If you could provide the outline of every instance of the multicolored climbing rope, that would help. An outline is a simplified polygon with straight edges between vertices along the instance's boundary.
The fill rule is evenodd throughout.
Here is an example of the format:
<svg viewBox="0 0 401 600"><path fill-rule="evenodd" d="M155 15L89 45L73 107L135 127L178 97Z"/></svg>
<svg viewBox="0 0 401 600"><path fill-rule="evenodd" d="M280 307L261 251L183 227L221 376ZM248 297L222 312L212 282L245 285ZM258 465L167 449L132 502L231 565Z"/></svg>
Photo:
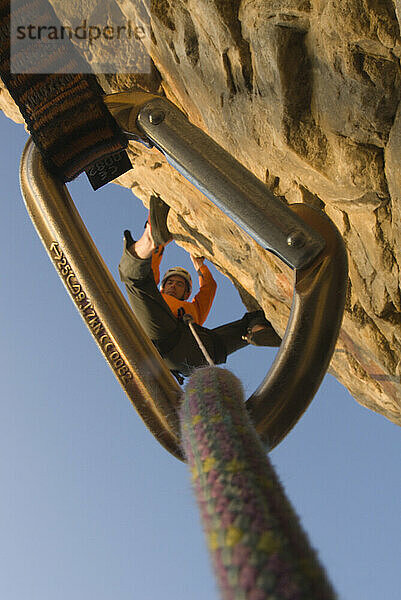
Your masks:
<svg viewBox="0 0 401 600"><path fill-rule="evenodd" d="M192 475L192 479L215 570L224 600L333 600L336 596L290 504L247 414L242 387L238 379L229 371L215 367L208 367L196 371L187 384L181 411L181 419L183 446Z"/></svg>

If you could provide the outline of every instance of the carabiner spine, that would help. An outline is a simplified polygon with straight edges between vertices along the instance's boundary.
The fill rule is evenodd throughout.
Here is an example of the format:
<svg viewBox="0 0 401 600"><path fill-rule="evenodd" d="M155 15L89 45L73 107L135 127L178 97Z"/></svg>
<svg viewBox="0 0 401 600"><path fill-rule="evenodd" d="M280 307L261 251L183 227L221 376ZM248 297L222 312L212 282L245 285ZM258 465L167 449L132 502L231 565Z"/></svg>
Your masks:
<svg viewBox="0 0 401 600"><path fill-rule="evenodd" d="M177 457L182 458L179 441L179 428L176 410L181 390L162 361L153 345L143 331L98 252L65 186L48 173L36 148L30 139L24 151L21 163L21 186L27 209L42 241L66 289L101 351L130 399L147 426L161 443Z"/></svg>

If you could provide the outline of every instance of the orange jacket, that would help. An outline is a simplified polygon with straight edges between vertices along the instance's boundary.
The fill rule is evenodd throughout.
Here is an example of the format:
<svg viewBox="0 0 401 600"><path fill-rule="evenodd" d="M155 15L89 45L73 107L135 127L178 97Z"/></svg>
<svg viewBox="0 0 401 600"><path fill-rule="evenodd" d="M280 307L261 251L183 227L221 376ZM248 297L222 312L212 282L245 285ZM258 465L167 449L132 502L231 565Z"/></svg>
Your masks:
<svg viewBox="0 0 401 600"><path fill-rule="evenodd" d="M200 289L191 302L179 300L172 296L161 292L162 296L175 316L178 317L179 308L183 308L186 314L190 314L198 325L202 325L205 321L211 308L215 295L217 286L207 266L203 264L198 271ZM156 285L158 285L160 280L159 268L164 249L161 245L152 255L152 268Z"/></svg>

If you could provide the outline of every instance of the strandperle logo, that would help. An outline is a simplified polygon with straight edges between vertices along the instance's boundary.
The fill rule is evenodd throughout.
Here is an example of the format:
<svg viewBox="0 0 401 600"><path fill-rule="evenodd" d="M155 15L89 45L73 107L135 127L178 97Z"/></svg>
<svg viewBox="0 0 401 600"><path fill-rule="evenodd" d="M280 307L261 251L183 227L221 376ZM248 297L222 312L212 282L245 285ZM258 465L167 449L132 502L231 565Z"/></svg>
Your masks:
<svg viewBox="0 0 401 600"><path fill-rule="evenodd" d="M49 72L110 74L115 73L138 74L151 72L151 62L147 49L147 45L150 39L150 7L147 0L130 0L131 15L125 15L116 8L115 0L75 0L70 8L62 3L56 11L48 0L10 0L10 64L12 73L44 74Z"/></svg>
<svg viewBox="0 0 401 600"><path fill-rule="evenodd" d="M135 25L129 20L123 25L108 24L104 25L88 23L87 19L84 19L80 25L73 27L66 25L40 25L34 24L16 26L16 40L39 40L37 41L50 40L87 40L90 46L98 39L111 40L117 40L134 38L141 41L145 36L145 29L140 25Z"/></svg>

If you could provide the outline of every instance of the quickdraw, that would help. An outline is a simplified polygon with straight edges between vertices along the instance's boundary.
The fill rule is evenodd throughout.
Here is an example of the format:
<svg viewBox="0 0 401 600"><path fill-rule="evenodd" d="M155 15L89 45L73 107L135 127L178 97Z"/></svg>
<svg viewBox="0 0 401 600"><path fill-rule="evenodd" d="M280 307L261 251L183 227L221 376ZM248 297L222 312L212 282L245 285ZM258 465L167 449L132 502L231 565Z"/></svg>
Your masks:
<svg viewBox="0 0 401 600"><path fill-rule="evenodd" d="M321 212L304 205L287 206L271 194L268 188L202 131L190 123L182 112L166 99L143 92L135 91L107 96L104 100L114 118L128 137L158 148L172 165L182 173L225 213L244 229L261 245L278 256L296 271L292 308L285 335L273 365L263 382L245 404L261 438L270 449L279 443L295 424L309 405L328 367L341 325L347 284L347 258L342 238L330 219ZM66 288L101 350L142 419L157 439L174 455L181 458L178 411L181 391L133 314L100 256L79 215L65 186L45 168L42 158L30 140L24 150L21 166L21 186L27 207L36 228Z"/></svg>
<svg viewBox="0 0 401 600"><path fill-rule="evenodd" d="M39 19L43 22L61 26L53 8L47 0L0 0L0 76L18 107L48 169L64 182L72 180L85 169L94 188L100 187L132 167L125 151L127 140L103 102L103 90L79 53L68 38L58 40L56 45L46 45L41 66L47 70L32 71L30 47L13 52L16 64L11 69L10 34L10 7L14 17L23 15L26 22L34 23ZM104 165L100 176L95 170L94 163Z"/></svg>

